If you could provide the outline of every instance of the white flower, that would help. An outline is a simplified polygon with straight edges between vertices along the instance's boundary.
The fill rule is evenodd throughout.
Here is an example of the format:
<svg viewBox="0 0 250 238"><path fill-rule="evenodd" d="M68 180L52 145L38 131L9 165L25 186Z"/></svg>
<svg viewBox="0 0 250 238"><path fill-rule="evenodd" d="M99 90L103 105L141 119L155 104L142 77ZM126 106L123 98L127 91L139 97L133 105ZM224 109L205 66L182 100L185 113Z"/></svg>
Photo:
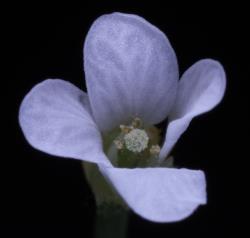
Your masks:
<svg viewBox="0 0 250 238"><path fill-rule="evenodd" d="M87 35L84 47L84 66L87 85L88 95L70 83L59 79L49 79L35 86L24 99L20 107L19 122L26 138L33 147L53 155L78 159L97 164L102 174L111 184L132 210L141 216L152 221L161 222L178 221L188 216L201 204L206 204L206 185L204 173L200 171L162 167L165 159L181 135L187 128L192 118L210 110L220 102L224 94L226 82L224 70L218 62L208 59L198 61L185 72L179 81L177 60L174 52L166 36L158 29L142 18L134 15L115 13L102 16L95 21ZM142 152L147 156L153 156L154 167L139 168L135 163L134 168L122 168L117 166L114 159L119 160L119 154L122 150L126 150L138 157ZM154 135L150 131L155 125L167 117L169 121L164 142L161 148L154 141ZM114 139L112 146L117 150L115 156L109 158L104 152L103 136L120 127L121 130ZM134 118L139 118L137 122Z"/></svg>

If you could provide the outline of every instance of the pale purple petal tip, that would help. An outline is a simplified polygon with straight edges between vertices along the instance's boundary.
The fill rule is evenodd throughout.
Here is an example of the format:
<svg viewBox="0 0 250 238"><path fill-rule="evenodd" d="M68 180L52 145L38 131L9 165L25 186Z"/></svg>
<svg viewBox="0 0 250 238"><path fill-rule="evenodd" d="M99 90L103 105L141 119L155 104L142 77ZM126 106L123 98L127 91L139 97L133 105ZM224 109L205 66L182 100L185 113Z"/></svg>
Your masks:
<svg viewBox="0 0 250 238"><path fill-rule="evenodd" d="M157 168L133 169L109 168L100 166L100 169L103 174L114 187L120 195L132 210L139 215L148 220L156 222L170 222L179 221L191 215L199 205L206 203L206 183L204 173L200 171L181 169Z"/></svg>
<svg viewBox="0 0 250 238"><path fill-rule="evenodd" d="M180 81L178 88L177 96L176 101L171 112L169 116L169 125L168 125L164 144L160 154L161 161L162 160L167 157L167 156L179 138L186 129L193 118L208 111L212 110L215 106L219 104L223 97L225 92L226 84L226 78L224 70L222 66L219 62L209 59L205 59L199 61L192 66L185 72Z"/></svg>
<svg viewBox="0 0 250 238"><path fill-rule="evenodd" d="M35 86L25 97L21 105L19 113L19 122L23 132L27 140L33 147L37 149L53 155L72 158L109 165L109 162L103 154L101 137L99 132L89 113L90 108L87 95L79 89L70 83L59 79L50 79L42 82Z"/></svg>
<svg viewBox="0 0 250 238"><path fill-rule="evenodd" d="M158 29L142 18L134 15L117 13L103 15L94 22L87 35L84 47L84 64L88 93L94 116L98 125L101 130L109 130L118 125L130 121L133 117L138 116L147 124L155 124L166 118L172 107L175 98L178 79L178 69L176 56L166 36Z"/></svg>

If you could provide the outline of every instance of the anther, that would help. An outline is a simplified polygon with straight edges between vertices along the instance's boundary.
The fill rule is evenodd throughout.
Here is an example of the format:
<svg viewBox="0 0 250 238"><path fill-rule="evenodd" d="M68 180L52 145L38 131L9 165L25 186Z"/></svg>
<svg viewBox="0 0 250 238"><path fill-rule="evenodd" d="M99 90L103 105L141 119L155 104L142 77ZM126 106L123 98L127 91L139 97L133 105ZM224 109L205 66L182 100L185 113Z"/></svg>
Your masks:
<svg viewBox="0 0 250 238"><path fill-rule="evenodd" d="M140 118L137 117L136 116L132 122L132 126L135 128L139 128L140 127L142 123Z"/></svg>
<svg viewBox="0 0 250 238"><path fill-rule="evenodd" d="M158 145L152 145L150 149L150 154L154 155L158 155L160 152L160 146Z"/></svg>
<svg viewBox="0 0 250 238"><path fill-rule="evenodd" d="M122 133L126 134L130 132L132 129L133 131L133 127L132 126L120 125L120 129Z"/></svg>
<svg viewBox="0 0 250 238"><path fill-rule="evenodd" d="M117 149L120 150L123 148L123 142L121 140L117 139L113 141L115 142L114 143Z"/></svg>

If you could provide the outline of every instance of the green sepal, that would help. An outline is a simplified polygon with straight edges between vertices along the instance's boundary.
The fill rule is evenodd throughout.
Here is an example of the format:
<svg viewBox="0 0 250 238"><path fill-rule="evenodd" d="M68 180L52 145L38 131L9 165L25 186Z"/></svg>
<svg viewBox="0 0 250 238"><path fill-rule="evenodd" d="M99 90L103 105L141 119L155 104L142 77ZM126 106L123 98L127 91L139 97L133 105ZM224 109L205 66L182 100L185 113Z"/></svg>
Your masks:
<svg viewBox="0 0 250 238"><path fill-rule="evenodd" d="M101 174L97 165L92 163L86 162L82 162L82 163L86 178L94 194L97 206L100 206L104 204L114 205L118 205L123 207L126 209L128 209L126 204L125 203L114 189L111 184L108 183L102 174Z"/></svg>

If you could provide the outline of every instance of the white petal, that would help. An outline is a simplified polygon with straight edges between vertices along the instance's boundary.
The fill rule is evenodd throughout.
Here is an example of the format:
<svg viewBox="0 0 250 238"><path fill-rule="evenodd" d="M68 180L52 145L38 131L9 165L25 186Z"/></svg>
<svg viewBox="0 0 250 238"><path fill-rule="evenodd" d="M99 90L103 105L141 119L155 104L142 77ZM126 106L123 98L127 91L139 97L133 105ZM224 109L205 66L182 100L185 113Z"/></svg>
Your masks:
<svg viewBox="0 0 250 238"><path fill-rule="evenodd" d="M156 222L172 222L181 220L192 214L197 207L201 204L206 204L206 185L204 173L202 171L183 169L155 168L150 168L142 169L140 168L132 169L114 168L100 167L102 174L108 179L128 205L134 212L146 219Z"/></svg>
<svg viewBox="0 0 250 238"><path fill-rule="evenodd" d="M128 122L135 116L142 118L146 123L155 124L166 118L172 106L176 96L176 91L178 80L178 68L175 54L166 36L158 29L142 18L134 15L116 13L102 16L95 21L90 30L85 41L84 52L84 63L88 92L94 116L99 127L103 130L108 130L120 124Z"/></svg>
<svg viewBox="0 0 250 238"><path fill-rule="evenodd" d="M102 152L102 144L100 134L88 111L90 110L87 95L79 89L70 83L62 80L55 79L53 80L46 80L34 87L25 97L21 105L19 113L19 122L25 136L30 144L37 149L53 155L78 159L97 163L110 164L106 159Z"/></svg>
<svg viewBox="0 0 250 238"><path fill-rule="evenodd" d="M226 79L224 70L220 63L216 61L209 59L205 59L199 61L192 66L185 72L180 81L177 94L176 102L170 114L169 119L169 124L167 130L164 144L160 154L161 161L162 160L167 157L168 154L184 131L186 130L190 123L192 119L196 116L206 112L214 108L222 99L224 95L226 84Z"/></svg>

